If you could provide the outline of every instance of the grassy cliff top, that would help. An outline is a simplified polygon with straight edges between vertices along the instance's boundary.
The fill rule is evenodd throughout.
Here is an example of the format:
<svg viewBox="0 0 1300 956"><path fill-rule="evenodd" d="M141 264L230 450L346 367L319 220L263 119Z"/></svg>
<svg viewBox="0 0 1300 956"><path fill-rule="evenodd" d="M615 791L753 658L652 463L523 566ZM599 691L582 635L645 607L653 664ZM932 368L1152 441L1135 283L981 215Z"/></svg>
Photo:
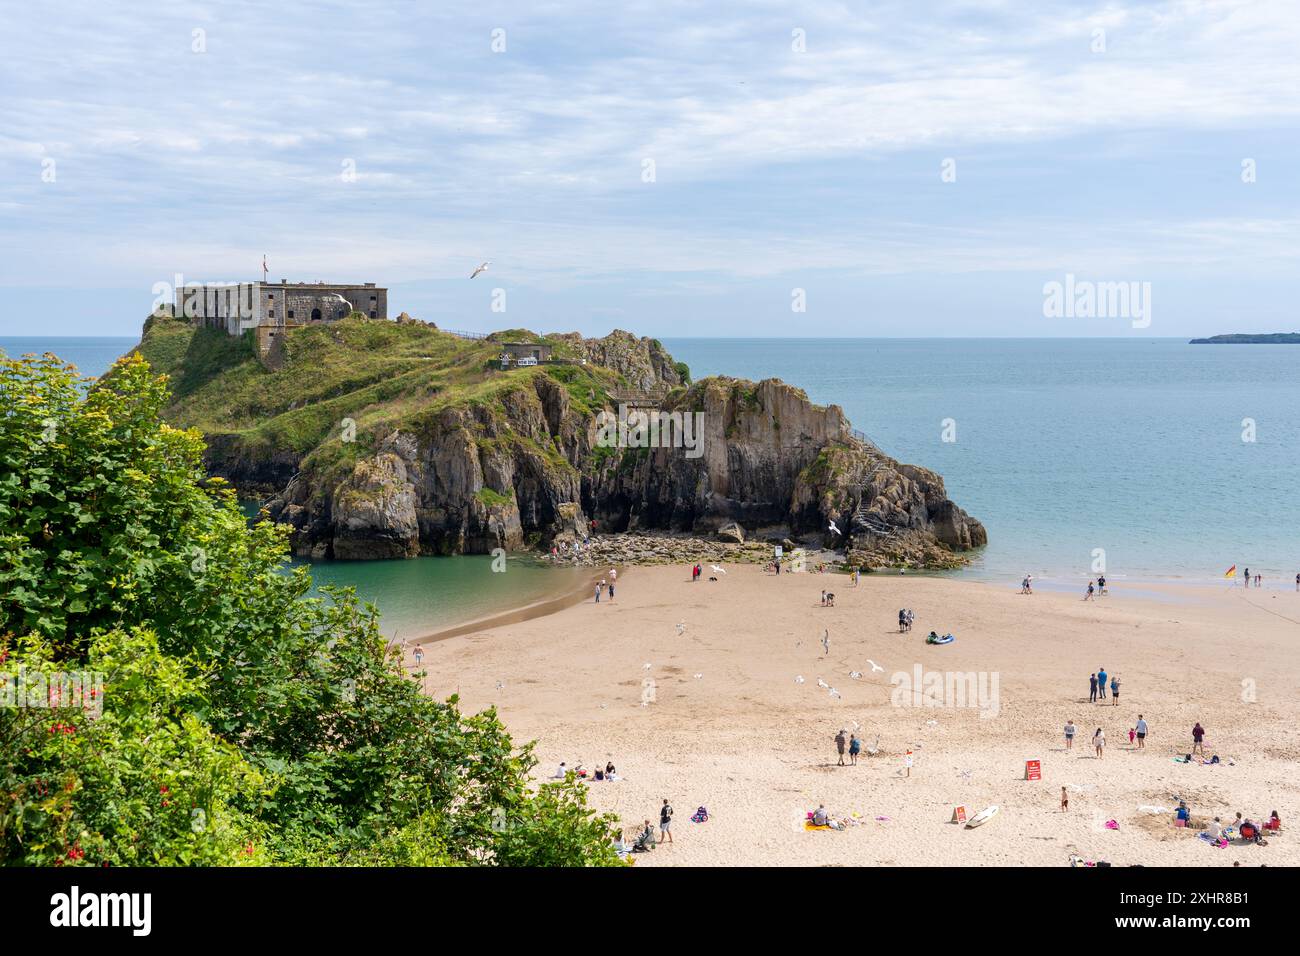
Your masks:
<svg viewBox="0 0 1300 956"><path fill-rule="evenodd" d="M354 318L291 330L285 338L283 367L271 371L257 359L251 333L236 339L223 331L194 327L184 320L151 318L138 350L156 371L169 375L174 396L166 416L175 423L200 429L206 436L235 435L246 446L291 450L304 455L323 442L345 417L355 421L358 432L379 433L399 425L413 427L451 404L497 403L511 390L532 386L532 378L545 375L561 383L581 411L603 403L606 390L623 384L618 373L595 365L549 365L502 371L490 365L501 353L498 341L462 339L429 326Z"/></svg>

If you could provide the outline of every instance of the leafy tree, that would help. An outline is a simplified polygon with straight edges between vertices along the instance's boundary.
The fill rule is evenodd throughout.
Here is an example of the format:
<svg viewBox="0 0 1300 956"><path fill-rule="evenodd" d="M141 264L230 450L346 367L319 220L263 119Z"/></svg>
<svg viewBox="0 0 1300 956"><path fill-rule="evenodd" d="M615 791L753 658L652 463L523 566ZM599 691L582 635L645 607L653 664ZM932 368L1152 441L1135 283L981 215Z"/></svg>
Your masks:
<svg viewBox="0 0 1300 956"><path fill-rule="evenodd" d="M455 697L443 703L426 698L379 633L377 611L344 589L313 598L307 570L286 571L286 531L266 521L249 526L231 489L203 473L201 436L161 422L168 386L137 356L127 356L91 388L54 357L0 362L0 650L34 668L87 667L100 660L121 661L120 647L130 644L159 679L106 682L103 718L69 718L78 730L46 748L26 744L0 768L0 813L8 823L0 847L5 859L49 863L80 825L105 862L245 862L231 847L253 845L253 859L295 863L609 863L607 824L594 822L583 800L530 790L531 746L516 747L492 710L464 716ZM109 771L148 752L160 766L189 767L204 786L184 793L218 828L202 839L162 826L136 803L148 778ZM61 826L37 827L31 808L32 780L66 780L71 772L78 780L46 813ZM91 741L103 767L80 777L73 739ZM0 734L30 734L29 715L0 710ZM133 809L119 829L108 825L105 808L126 801ZM493 826L503 813L526 824L514 831ZM43 849L35 855L24 835L40 831ZM161 734L173 749L155 751ZM124 713L153 717L127 722Z"/></svg>

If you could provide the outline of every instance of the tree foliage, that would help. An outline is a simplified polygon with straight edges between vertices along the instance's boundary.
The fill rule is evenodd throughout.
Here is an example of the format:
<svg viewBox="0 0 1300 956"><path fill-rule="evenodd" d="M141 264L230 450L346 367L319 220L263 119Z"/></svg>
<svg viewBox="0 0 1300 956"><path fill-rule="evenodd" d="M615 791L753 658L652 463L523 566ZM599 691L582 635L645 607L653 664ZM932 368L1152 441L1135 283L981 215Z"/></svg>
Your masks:
<svg viewBox="0 0 1300 956"><path fill-rule="evenodd" d="M313 598L307 569L287 570L285 532L267 521L249 525L231 489L204 474L202 436L161 422L168 386L137 356L127 356L92 387L52 356L0 362L0 693L24 674L102 673L101 715L59 699L40 707L0 704L0 861L24 864L164 865L253 863L586 865L618 863L609 846L610 820L587 809L581 783L531 789L532 745L516 746L493 711L463 715L456 702L427 699L379 634L377 611L344 589Z"/></svg>

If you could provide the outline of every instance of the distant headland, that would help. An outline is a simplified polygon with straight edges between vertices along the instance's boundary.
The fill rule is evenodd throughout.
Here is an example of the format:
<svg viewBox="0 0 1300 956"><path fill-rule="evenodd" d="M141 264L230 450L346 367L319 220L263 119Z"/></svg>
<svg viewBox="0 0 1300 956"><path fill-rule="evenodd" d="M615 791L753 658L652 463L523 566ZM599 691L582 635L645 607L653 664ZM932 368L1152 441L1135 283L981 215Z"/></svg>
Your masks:
<svg viewBox="0 0 1300 956"><path fill-rule="evenodd" d="M1296 332L1284 333L1245 334L1240 333L1216 335L1206 338L1195 338L1190 340L1190 344L1295 344L1300 345L1300 333Z"/></svg>

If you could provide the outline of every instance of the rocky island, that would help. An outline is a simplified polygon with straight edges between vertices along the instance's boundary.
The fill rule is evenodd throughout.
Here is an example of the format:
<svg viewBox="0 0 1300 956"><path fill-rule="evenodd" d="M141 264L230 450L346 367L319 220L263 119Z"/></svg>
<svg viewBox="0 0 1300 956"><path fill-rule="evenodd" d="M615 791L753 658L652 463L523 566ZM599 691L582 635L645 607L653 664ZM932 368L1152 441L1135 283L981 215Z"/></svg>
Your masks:
<svg viewBox="0 0 1300 956"><path fill-rule="evenodd" d="M853 566L958 567L986 540L985 528L948 498L941 477L925 468L897 462L855 431L838 406L816 406L801 389L776 379L753 382L720 376L694 382L658 341L618 330L602 338L508 330L480 339L462 337L414 320L376 321L355 315L290 330L269 361L249 334L239 337L169 317L150 317L137 350L172 382L168 421L204 433L209 473L229 480L245 497L258 497L270 518L289 525L295 554L316 559L370 559L551 548L598 531L601 556L673 560L675 539L708 540L744 559L771 555L771 544L840 550ZM601 424L630 413L699 424L691 447L631 441ZM510 362L522 345L545 361Z"/></svg>

